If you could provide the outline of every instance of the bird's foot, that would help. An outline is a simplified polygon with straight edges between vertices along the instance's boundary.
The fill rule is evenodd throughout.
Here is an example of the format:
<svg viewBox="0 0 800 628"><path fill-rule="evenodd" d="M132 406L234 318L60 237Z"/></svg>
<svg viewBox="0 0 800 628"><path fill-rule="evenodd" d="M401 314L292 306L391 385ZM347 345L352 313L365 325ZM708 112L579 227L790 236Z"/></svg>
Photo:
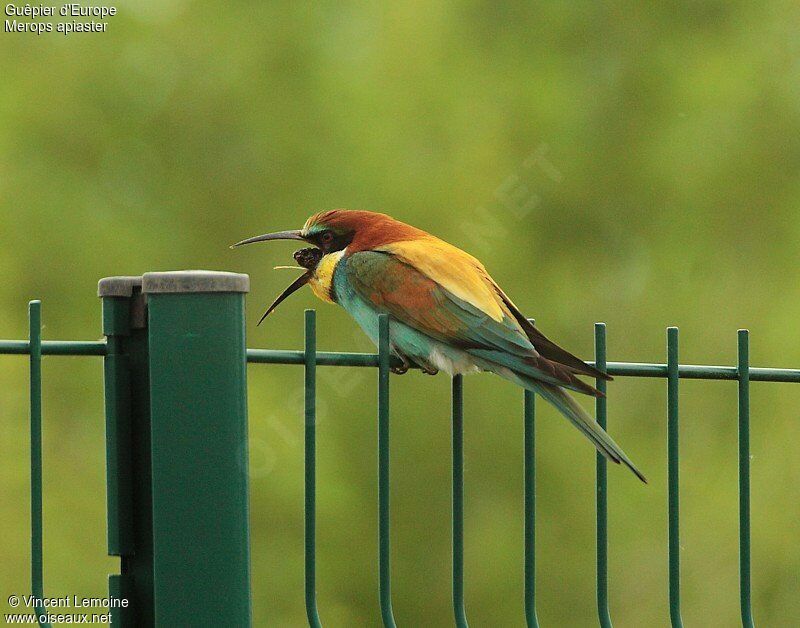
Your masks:
<svg viewBox="0 0 800 628"><path fill-rule="evenodd" d="M409 370L410 366L409 362L401 357L400 358L402 362L399 366L391 366L390 369L391 372L398 375L403 375Z"/></svg>
<svg viewBox="0 0 800 628"><path fill-rule="evenodd" d="M422 372L427 375L437 375L439 371L439 370L434 367L430 366L423 366L422 368Z"/></svg>

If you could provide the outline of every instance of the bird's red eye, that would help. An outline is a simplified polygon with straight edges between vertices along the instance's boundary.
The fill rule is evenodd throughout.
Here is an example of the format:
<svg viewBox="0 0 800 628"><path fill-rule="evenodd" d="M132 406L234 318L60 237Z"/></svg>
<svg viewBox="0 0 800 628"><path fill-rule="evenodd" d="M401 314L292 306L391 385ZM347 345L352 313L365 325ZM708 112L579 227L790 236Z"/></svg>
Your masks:
<svg viewBox="0 0 800 628"><path fill-rule="evenodd" d="M331 243L333 241L334 237L332 233L327 231L321 234L320 239L322 243L327 244Z"/></svg>

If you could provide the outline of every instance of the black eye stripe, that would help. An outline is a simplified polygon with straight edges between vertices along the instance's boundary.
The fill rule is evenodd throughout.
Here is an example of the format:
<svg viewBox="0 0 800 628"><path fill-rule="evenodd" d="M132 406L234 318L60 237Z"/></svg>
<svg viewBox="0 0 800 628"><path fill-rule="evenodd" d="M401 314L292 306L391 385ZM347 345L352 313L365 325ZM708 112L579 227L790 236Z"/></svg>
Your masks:
<svg viewBox="0 0 800 628"><path fill-rule="evenodd" d="M347 233L341 234L331 230L323 230L313 236L313 241L322 249L328 253L344 249L353 239L353 233Z"/></svg>

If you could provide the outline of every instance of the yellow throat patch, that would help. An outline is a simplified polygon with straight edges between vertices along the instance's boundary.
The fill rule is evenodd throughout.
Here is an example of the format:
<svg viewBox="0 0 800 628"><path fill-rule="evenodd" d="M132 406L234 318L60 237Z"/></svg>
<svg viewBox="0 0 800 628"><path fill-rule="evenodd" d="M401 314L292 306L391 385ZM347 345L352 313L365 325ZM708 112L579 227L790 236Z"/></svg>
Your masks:
<svg viewBox="0 0 800 628"><path fill-rule="evenodd" d="M336 266L344 254L344 250L323 256L316 267L310 280L309 284L314 294L323 301L331 303L335 302L331 296L331 292L334 271Z"/></svg>

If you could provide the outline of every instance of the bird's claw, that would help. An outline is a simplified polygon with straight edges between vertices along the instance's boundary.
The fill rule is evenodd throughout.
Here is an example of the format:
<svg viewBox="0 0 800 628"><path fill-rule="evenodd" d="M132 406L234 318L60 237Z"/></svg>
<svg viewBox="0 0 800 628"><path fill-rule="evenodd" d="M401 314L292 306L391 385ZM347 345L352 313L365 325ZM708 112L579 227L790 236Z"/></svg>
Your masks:
<svg viewBox="0 0 800 628"><path fill-rule="evenodd" d="M397 366L391 366L390 371L395 374L400 375L405 374L409 370L409 366L406 362L402 364Z"/></svg>
<svg viewBox="0 0 800 628"><path fill-rule="evenodd" d="M427 367L422 367L422 372L427 375L437 375L439 371L439 370L435 368L430 366L425 366Z"/></svg>

